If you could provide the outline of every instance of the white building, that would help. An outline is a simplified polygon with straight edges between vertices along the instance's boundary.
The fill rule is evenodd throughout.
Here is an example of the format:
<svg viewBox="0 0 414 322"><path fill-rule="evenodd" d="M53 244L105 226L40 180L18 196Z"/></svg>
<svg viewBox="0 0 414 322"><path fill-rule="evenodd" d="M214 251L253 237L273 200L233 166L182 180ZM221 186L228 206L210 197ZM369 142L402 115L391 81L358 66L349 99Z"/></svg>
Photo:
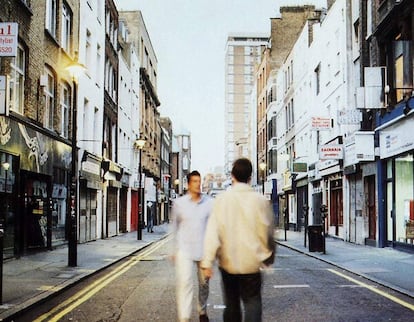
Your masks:
<svg viewBox="0 0 414 322"><path fill-rule="evenodd" d="M121 18L119 21L120 46L120 50L118 54L119 60L119 71L118 90L119 94L118 103L118 147L119 151L118 156L118 163L122 166L123 170L121 197L126 198L125 206L120 215L120 223L119 228L121 232L135 230L137 222L136 217L138 204L136 198L132 202L131 192L137 193L138 183L138 174L139 152L134 141L140 137L139 126L140 115L139 110L139 86L140 64L136 47L130 42L128 25L126 21Z"/></svg>
<svg viewBox="0 0 414 322"><path fill-rule="evenodd" d="M79 180L79 243L97 239L102 235L101 229L102 225L102 198L101 175L102 147L102 136L104 89L105 28L105 4L101 1L95 1L90 4L85 1L80 1L79 38L79 62L86 67L85 71L79 79L77 102L78 109L77 126L77 141L79 149L78 156Z"/></svg>
<svg viewBox="0 0 414 322"><path fill-rule="evenodd" d="M304 216L303 205L310 206L308 214L310 224L320 224L322 221L320 205L325 204L328 208L327 226L329 234L343 238L349 235L349 227L348 218L343 211L347 212L348 194L344 187L344 178L342 170L343 154L343 139L351 135L359 129L359 120L341 117L347 113L359 116L356 108L355 89L359 84L359 63L356 54L359 50L351 50L359 45L352 39L351 28L352 14L346 0L336 0L325 15L319 21L309 20L276 77L277 87L277 100L268 107L268 121L276 114L276 142L278 158L278 170L276 176L278 180L278 192L281 197L281 203L287 210L290 225L300 229ZM358 7L354 6L352 10L358 13ZM335 153L323 153L329 150Z"/></svg>

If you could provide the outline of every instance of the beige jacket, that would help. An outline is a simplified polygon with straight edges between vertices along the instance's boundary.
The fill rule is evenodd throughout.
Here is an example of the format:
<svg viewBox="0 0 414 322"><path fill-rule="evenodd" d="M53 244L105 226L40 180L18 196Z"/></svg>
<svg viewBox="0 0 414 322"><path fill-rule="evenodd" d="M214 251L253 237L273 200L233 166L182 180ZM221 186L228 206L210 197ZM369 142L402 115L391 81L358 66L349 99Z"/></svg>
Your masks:
<svg viewBox="0 0 414 322"><path fill-rule="evenodd" d="M272 256L274 249L274 242L273 235L274 227L273 212L270 206L270 202L261 195L255 192L248 184L240 183L235 183L231 189L217 196L213 205L213 209L208 222L204 242L204 254L201 266L207 268L211 268L217 257L219 266L229 273L234 274L242 274L257 273L265 260Z"/></svg>

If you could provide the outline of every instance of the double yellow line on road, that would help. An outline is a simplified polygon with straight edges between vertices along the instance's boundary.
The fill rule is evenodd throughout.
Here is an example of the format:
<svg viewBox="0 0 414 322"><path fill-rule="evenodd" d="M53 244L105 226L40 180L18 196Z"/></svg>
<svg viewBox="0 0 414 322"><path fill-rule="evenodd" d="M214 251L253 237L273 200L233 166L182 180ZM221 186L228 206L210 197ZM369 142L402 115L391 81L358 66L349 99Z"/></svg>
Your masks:
<svg viewBox="0 0 414 322"><path fill-rule="evenodd" d="M367 284L350 277L333 269L329 269L327 270L354 283L361 286L394 302L411 310L414 311L414 305L404 301L394 296L387 293Z"/></svg>
<svg viewBox="0 0 414 322"><path fill-rule="evenodd" d="M115 269L110 273L100 278L75 294L49 311L35 319L34 322L51 321L59 321L64 316L89 299L114 280L126 272L143 259L155 251L170 240L170 236L152 245L147 249L142 252L142 253L132 257L124 263Z"/></svg>

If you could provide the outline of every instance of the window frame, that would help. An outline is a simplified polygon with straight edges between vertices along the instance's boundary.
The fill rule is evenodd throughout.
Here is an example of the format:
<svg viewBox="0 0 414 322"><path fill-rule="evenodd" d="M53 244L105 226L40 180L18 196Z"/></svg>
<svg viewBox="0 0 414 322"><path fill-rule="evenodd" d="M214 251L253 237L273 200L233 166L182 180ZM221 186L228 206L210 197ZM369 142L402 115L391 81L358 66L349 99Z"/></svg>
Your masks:
<svg viewBox="0 0 414 322"><path fill-rule="evenodd" d="M18 113L23 114L24 112L24 100L25 78L26 52L21 44L18 44L17 51L17 55L11 61L10 67L11 69L10 74L9 91L9 95L10 109ZM16 64L16 60L20 53L22 57L20 64ZM16 78L20 79L16 82ZM18 95L14 95L14 93L18 93ZM15 89L18 88L18 90Z"/></svg>
<svg viewBox="0 0 414 322"><path fill-rule="evenodd" d="M73 14L69 6L66 2L63 2L62 6L61 23L61 46L66 52L70 53L71 51L71 34L72 28Z"/></svg>
<svg viewBox="0 0 414 322"><path fill-rule="evenodd" d="M44 89L45 104L44 113L44 124L45 128L52 130L54 129L54 121L55 103L56 91L55 93L56 82L56 78L53 70L48 67L45 67L45 74L47 78L47 83Z"/></svg>
<svg viewBox="0 0 414 322"><path fill-rule="evenodd" d="M57 30L57 0L47 0L46 3L46 16L45 27L51 35L55 38L56 38Z"/></svg>
<svg viewBox="0 0 414 322"><path fill-rule="evenodd" d="M60 86L61 86L60 99L60 112L61 116L60 123L60 135L65 138L69 138L69 128L70 116L70 112L72 108L72 90L70 86L70 85L65 82L62 82Z"/></svg>

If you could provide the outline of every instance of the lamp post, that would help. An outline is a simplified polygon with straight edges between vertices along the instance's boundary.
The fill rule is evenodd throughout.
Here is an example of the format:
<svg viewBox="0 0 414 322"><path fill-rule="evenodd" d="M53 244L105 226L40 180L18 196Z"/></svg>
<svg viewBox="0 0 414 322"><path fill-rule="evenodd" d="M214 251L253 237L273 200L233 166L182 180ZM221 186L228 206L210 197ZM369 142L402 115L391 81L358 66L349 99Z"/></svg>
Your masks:
<svg viewBox="0 0 414 322"><path fill-rule="evenodd" d="M137 227L137 240L142 240L142 228L143 224L142 217L142 211L143 203L142 205L143 197L143 196L141 184L142 179L141 172L141 162L142 150L146 142L145 139L137 139L135 142L136 146L139 150L139 154L138 173L138 206Z"/></svg>
<svg viewBox="0 0 414 322"><path fill-rule="evenodd" d="M77 266L77 221L78 217L77 188L78 178L77 163L78 159L77 146L77 89L79 76L86 69L85 66L77 62L77 58L65 68L69 73L72 79L73 85L72 120L72 124L71 131L72 129L71 142L71 177L70 196L71 200L70 207L70 213L68 217L69 232L68 241L68 266L74 267Z"/></svg>
<svg viewBox="0 0 414 322"><path fill-rule="evenodd" d="M5 214L1 216L0 221L0 304L3 304L2 300L3 280L3 248L4 228L5 230L4 223L5 219L7 215L8 207L8 203L6 194L7 192L7 188L8 172L10 165L8 162L3 162L2 166L5 171L5 181L4 185L5 199L6 204L5 209Z"/></svg>
<svg viewBox="0 0 414 322"><path fill-rule="evenodd" d="M265 162L261 162L259 165L259 169L261 170L262 184L262 194L264 194L264 190L265 176L265 171L267 166Z"/></svg>

